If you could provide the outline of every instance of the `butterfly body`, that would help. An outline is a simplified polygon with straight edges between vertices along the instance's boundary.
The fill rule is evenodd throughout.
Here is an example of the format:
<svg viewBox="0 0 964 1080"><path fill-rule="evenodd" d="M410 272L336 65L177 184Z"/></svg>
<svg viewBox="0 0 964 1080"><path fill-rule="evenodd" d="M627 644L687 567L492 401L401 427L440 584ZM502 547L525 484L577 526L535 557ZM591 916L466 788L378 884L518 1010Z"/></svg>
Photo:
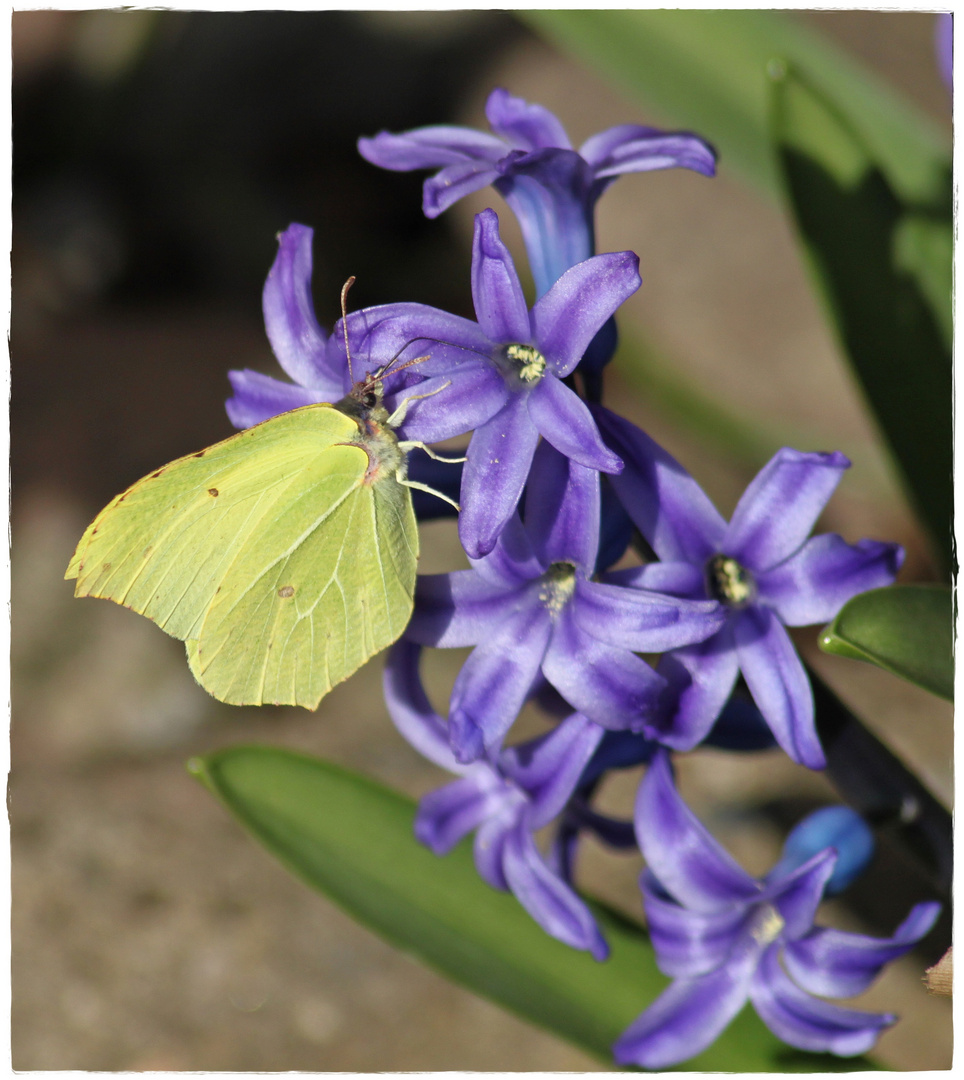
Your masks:
<svg viewBox="0 0 964 1080"><path fill-rule="evenodd" d="M272 418L200 452L184 457L141 479L109 503L84 533L65 576L76 579L75 595L107 598L145 615L171 635L185 641L191 670L202 686L219 699L234 704L295 704L314 709L331 688L400 636L411 614L418 549L417 529L409 489L405 485L405 457L382 403L380 383L360 382L342 402L305 406Z"/></svg>

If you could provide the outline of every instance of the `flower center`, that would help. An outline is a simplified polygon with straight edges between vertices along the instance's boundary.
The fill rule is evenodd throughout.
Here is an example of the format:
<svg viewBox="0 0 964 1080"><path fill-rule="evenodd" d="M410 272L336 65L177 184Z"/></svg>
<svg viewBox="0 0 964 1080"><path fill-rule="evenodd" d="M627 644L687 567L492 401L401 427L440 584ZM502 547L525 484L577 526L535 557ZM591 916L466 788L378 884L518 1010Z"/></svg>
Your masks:
<svg viewBox="0 0 964 1080"><path fill-rule="evenodd" d="M756 598L756 583L751 573L732 557L717 554L706 565L705 572L707 592L709 596L731 607L738 608L744 607Z"/></svg>
<svg viewBox="0 0 964 1080"><path fill-rule="evenodd" d="M508 366L513 374L524 384L529 385L536 383L541 379L547 366L545 358L534 346L515 343L506 345L503 351L504 358L509 362Z"/></svg>
<svg viewBox="0 0 964 1080"><path fill-rule="evenodd" d="M576 582L576 569L574 564L566 562L555 562L549 566L542 578L542 585L539 595L539 599L548 609L552 615L557 615L573 595Z"/></svg>
<svg viewBox="0 0 964 1080"><path fill-rule="evenodd" d="M757 909L748 928L751 935L760 945L766 946L772 943L778 936L785 926L785 921L776 908L772 904L764 903Z"/></svg>

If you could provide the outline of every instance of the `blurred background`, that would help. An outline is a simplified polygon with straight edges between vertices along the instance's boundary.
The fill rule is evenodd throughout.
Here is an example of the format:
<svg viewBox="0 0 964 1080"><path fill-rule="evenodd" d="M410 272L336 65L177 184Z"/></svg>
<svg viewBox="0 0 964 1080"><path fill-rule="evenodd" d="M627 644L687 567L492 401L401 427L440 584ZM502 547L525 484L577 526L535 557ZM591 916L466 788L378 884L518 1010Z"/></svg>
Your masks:
<svg viewBox="0 0 964 1080"><path fill-rule="evenodd" d="M354 273L353 306L412 299L470 316L469 250L473 212L502 201L487 190L431 222L420 214L422 175L381 172L357 156L356 137L443 121L485 127L481 106L495 84L554 110L576 143L615 122L660 123L538 38L509 12L31 12L13 14L12 599L13 1067L19 1070L599 1070L601 1064L450 984L382 943L270 861L183 768L188 756L237 742L270 741L327 757L418 796L445 780L397 736L382 705L378 659L329 695L317 712L223 707L193 684L179 643L112 603L76 602L62 572L87 522L114 494L154 467L232 433L223 408L229 367L278 372L262 329L259 295L281 230L294 220L314 226L314 293L320 322L332 326L343 280ZM889 473L878 439L819 311L785 215L729 173L725 157L715 181L680 171L620 178L599 205L598 249L638 251L644 285L619 314L625 349L609 371L607 397L682 460L727 515L748 479L778 445L843 450L855 461L821 523L848 538L898 539L909 551L902 581L934 579L924 542ZM833 794L826 782L775 753L742 758L700 750L680 763L684 793L710 827L752 871L768 867L788 825ZM797 639L810 660L947 806L952 798L950 706L874 668L815 654L813 630ZM932 15L826 11L798 15L901 89L950 133L950 99L934 65ZM926 996L919 977L947 945L948 920L857 1003L904 1016L879 1044L888 1068L950 1068L950 1000ZM862 889L827 913L839 925L888 935L912 903L931 894L913 864L885 844ZM761 452L727 456L675 402L673 387L686 383L752 426ZM638 918L637 862L586 843L580 881ZM462 566L452 521L423 528L424 571ZM601 794L605 807L627 814L638 773L616 776ZM427 676L441 699L464 654L433 655ZM504 217L504 232L523 264L518 235Z"/></svg>

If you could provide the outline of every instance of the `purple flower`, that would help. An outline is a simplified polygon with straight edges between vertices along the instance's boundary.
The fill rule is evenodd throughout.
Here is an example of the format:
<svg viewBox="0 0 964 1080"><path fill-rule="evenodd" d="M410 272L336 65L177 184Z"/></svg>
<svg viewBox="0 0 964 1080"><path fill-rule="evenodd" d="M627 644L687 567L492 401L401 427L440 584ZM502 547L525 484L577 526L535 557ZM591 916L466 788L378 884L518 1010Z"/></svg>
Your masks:
<svg viewBox="0 0 964 1080"><path fill-rule="evenodd" d="M953 20L954 16L950 13L937 13L935 21L935 50L940 74L949 89L953 89Z"/></svg>
<svg viewBox="0 0 964 1080"><path fill-rule="evenodd" d="M599 327L639 287L638 258L630 251L595 256L569 269L529 311L511 256L500 238L497 214L488 209L476 216L472 263L472 291L478 323L418 304L388 305L354 313L347 318L351 339L360 356L391 356L408 346L411 357L428 352L431 358L412 369L425 376L405 420L406 438L428 443L441 441L474 429L463 474L459 539L471 559L490 553L518 503L540 435L562 453L585 467L614 474L622 467L619 458L604 445L586 404L561 381L573 371Z"/></svg>
<svg viewBox="0 0 964 1080"><path fill-rule="evenodd" d="M405 637L420 644L440 647L475 646L453 686L449 718L450 743L459 762L472 761L499 744L535 685L543 677L577 711L606 728L640 729L657 705L664 682L636 652L658 652L702 639L718 630L726 615L716 602L680 600L641 589L592 582L598 545L600 514L599 474L567 459L543 441L536 451L526 495L525 524L514 514L490 555L472 561L472 569L417 578L415 609Z"/></svg>
<svg viewBox="0 0 964 1080"><path fill-rule="evenodd" d="M788 873L776 870L760 881L749 877L715 841L680 799L672 780L667 751L657 753L638 791L635 816L637 836L648 866L641 879L647 921L659 968L674 980L613 1045L618 1063L660 1070L696 1056L716 1039L749 1000L765 1024L783 1041L802 1050L852 1056L866 1052L895 1017L840 1007L811 995L850 997L865 990L888 962L902 955L928 932L940 911L939 903L918 903L890 939L813 926L814 917L838 856L828 847Z"/></svg>
<svg viewBox="0 0 964 1080"><path fill-rule="evenodd" d="M487 757L469 765L459 764L449 747L445 722L432 708L417 677L420 646L402 640L391 651L385 675L385 697L391 716L402 735L423 755L460 778L422 798L415 820L415 837L438 855L443 855L472 830L476 830L474 847L476 867L484 880L494 888L512 892L537 923L552 936L574 948L588 950L596 960L605 960L609 950L587 905L564 878L548 865L535 844L533 833L561 815L586 764L602 737L604 730L576 712L547 734L510 748L495 747Z"/></svg>
<svg viewBox="0 0 964 1080"><path fill-rule="evenodd" d="M600 195L619 174L684 166L711 177L715 171L715 153L701 138L685 132L668 133L637 125L621 125L596 134L575 151L560 121L544 107L528 103L497 87L487 99L486 114L494 135L468 128L446 125L423 127L398 135L385 132L358 141L359 152L370 162L391 170L440 169L424 185L423 210L432 219L465 195L493 184L516 214L522 230L538 294L543 295L566 270L594 254L593 208Z"/></svg>
<svg viewBox="0 0 964 1080"><path fill-rule="evenodd" d="M703 740L729 696L740 672L780 746L797 762L818 769L826 764L815 728L813 695L807 675L785 628L829 622L849 598L863 591L892 583L904 557L900 545L867 540L851 545L835 534L807 537L849 463L841 453L804 453L784 447L758 474L739 501L730 523L726 523L694 480L668 453L632 424L601 408L593 411L608 442L624 459L624 472L611 480L626 509L661 561L607 575L606 581L649 588L691 599L710 597L722 601L729 615L721 631L699 643L662 656L658 670L679 692L678 706L668 725L646 732L674 749L688 750Z"/></svg>
<svg viewBox="0 0 964 1080"><path fill-rule="evenodd" d="M293 224L278 236L279 250L265 283L262 300L266 332L279 363L295 383L288 383L248 369L230 371L229 376L235 394L225 405L231 422L238 428L247 428L280 413L308 404L339 401L352 387L343 351L339 354L329 348L329 339L316 320L311 294L312 254L311 249L313 230L305 225Z"/></svg>

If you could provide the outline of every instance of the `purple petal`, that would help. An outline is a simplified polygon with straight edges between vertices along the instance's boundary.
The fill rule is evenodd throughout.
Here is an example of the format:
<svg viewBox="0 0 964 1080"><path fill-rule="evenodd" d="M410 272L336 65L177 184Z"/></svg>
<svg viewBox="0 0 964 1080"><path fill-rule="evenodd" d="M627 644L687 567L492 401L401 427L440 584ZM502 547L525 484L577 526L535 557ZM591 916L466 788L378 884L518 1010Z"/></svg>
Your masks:
<svg viewBox="0 0 964 1080"><path fill-rule="evenodd" d="M584 768L594 753L604 733L602 728L579 713L573 713L548 734L526 743L506 748L500 756L500 766L505 775L529 794L531 801L527 819L530 829L542 828L561 813L580 779Z"/></svg>
<svg viewBox="0 0 964 1080"><path fill-rule="evenodd" d="M231 424L240 429L251 427L281 413L309 404L339 401L345 392L327 393L323 390L310 389L281 381L249 369L228 371L228 376L234 390L234 396L224 404Z"/></svg>
<svg viewBox="0 0 964 1080"><path fill-rule="evenodd" d="M684 132L669 133L636 125L620 125L592 136L580 148L580 155L593 166L596 179L611 177L631 172L641 172L683 166L707 176L714 176L716 160L713 148L696 135Z"/></svg>
<svg viewBox="0 0 964 1080"><path fill-rule="evenodd" d="M429 355L416 367L420 376L448 375L468 364L485 364L489 359L493 345L475 322L426 305L414 303L396 303L376 306L349 313L347 323L354 365L362 372L366 370L374 371L396 357L396 367L406 361ZM329 348L339 349L339 356L344 357L343 331L339 320L334 329Z"/></svg>
<svg viewBox="0 0 964 1080"><path fill-rule="evenodd" d="M566 608L556 620L550 645L543 663L543 673L572 707L606 728L639 730L647 716L655 710L664 682L647 663L631 651L604 644L582 631L572 618L570 609Z"/></svg>
<svg viewBox="0 0 964 1080"><path fill-rule="evenodd" d="M549 869L536 847L527 823L523 818L508 834L504 849L503 870L510 889L536 922L553 937L574 948L588 950L597 961L606 960L609 950L588 907L565 882Z"/></svg>
<svg viewBox="0 0 964 1080"><path fill-rule="evenodd" d="M528 412L535 427L558 451L583 466L610 474L618 473L622 467L621 461L603 442L586 404L571 390L547 370L541 381L527 394Z"/></svg>
<svg viewBox="0 0 964 1080"><path fill-rule="evenodd" d="M446 854L455 844L489 817L499 804L498 782L485 766L476 766L471 774L430 793L420 801L414 825L416 839L438 855Z"/></svg>
<svg viewBox="0 0 964 1080"><path fill-rule="evenodd" d="M327 338L316 321L311 293L312 253L311 249L313 230L303 225L293 224L278 237L279 251L267 277L263 291L262 302L266 332L278 361L289 376L297 383L304 386L315 386L321 376L324 386L325 374L323 364Z"/></svg>
<svg viewBox="0 0 964 1080"><path fill-rule="evenodd" d="M687 562L652 562L640 567L631 567L608 573L603 576L603 582L621 586L649 590L689 599L705 599L707 594L703 568Z"/></svg>
<svg viewBox="0 0 964 1080"><path fill-rule="evenodd" d="M730 697L739 673L739 664L730 627L725 627L719 633L699 644L680 649L661 657L656 670L668 680L672 693L667 697L675 703L667 715L660 717L659 725L647 733L675 750L690 750L706 738Z"/></svg>
<svg viewBox="0 0 964 1080"><path fill-rule="evenodd" d="M775 614L761 605L754 605L740 612L734 626L734 635L739 665L751 694L781 747L797 762L813 769L823 769L826 763L815 727L813 695L808 676L785 629Z"/></svg>
<svg viewBox="0 0 964 1080"><path fill-rule="evenodd" d="M615 1060L621 1065L633 1065L652 1070L661 1070L692 1058L710 1046L740 1011L746 1001L752 970L749 964L730 964L698 977L677 979L655 1000L615 1043L613 1049Z"/></svg>
<svg viewBox="0 0 964 1080"><path fill-rule="evenodd" d="M487 363L471 364L461 365L449 374L432 376L397 397L399 401L407 397L410 401L400 430L406 440L428 443L433 443L464 434L485 424L505 406L509 398L509 392L501 375Z"/></svg>
<svg viewBox="0 0 964 1080"><path fill-rule="evenodd" d="M436 168L467 161L487 162L493 164L506 154L507 150L504 142L497 137L475 129L450 125L433 125L417 128L397 135L384 131L371 138L359 138L357 145L360 155L373 164L394 171L410 171L418 169Z"/></svg>
<svg viewBox="0 0 964 1080"><path fill-rule="evenodd" d="M476 833L473 852L476 868L481 877L492 887L501 891L509 891L509 885L504 872L504 854L508 834L524 809L524 802L521 798L514 806L506 804L499 813L482 824Z"/></svg>
<svg viewBox="0 0 964 1080"><path fill-rule="evenodd" d="M576 589L574 618L582 630L603 642L634 651L657 653L702 641L718 632L728 618L722 606L713 601L692 601L605 583L578 581Z"/></svg>
<svg viewBox="0 0 964 1080"><path fill-rule="evenodd" d="M816 521L851 462L841 453L808 453L782 448L750 483L738 503L720 547L722 552L735 558L752 571L762 573L795 553L808 537Z"/></svg>
<svg viewBox="0 0 964 1080"><path fill-rule="evenodd" d="M494 185L514 213L521 229L538 297L543 296L566 271L594 255L593 202L593 171L575 151L560 149L545 149L530 153L514 152L501 161L498 167L500 174Z"/></svg>
<svg viewBox="0 0 964 1080"><path fill-rule="evenodd" d="M683 906L698 912L711 913L733 905L759 899L761 888L712 837L678 795L672 778L668 752L661 750L655 754L639 788L634 816L640 848L649 867L661 886Z"/></svg>
<svg viewBox="0 0 964 1080"><path fill-rule="evenodd" d="M383 687L386 703L391 719L404 738L420 753L434 763L451 772L465 774L468 768L457 762L451 750L447 725L430 704L419 676L419 662L421 646L402 639L389 650L383 678Z"/></svg>
<svg viewBox="0 0 964 1080"><path fill-rule="evenodd" d="M886 964L903 955L931 929L940 912L941 904L930 902L915 905L907 918L897 929L891 938L879 938L830 928L815 928L802 938L787 943L782 956L787 970L793 979L807 992L832 997L850 997L861 993L868 988Z"/></svg>
<svg viewBox="0 0 964 1080"><path fill-rule="evenodd" d="M750 986L750 997L760 1017L777 1037L792 1046L814 1052L828 1052L843 1056L853 1056L867 1052L874 1044L882 1029L894 1023L896 1018L888 1015L872 1014L835 1005L812 997L797 987L781 969L777 946L767 949Z"/></svg>
<svg viewBox="0 0 964 1080"><path fill-rule="evenodd" d="M518 589L507 590L505 586L488 581L472 569L443 574L417 576L413 616L405 632L406 638L421 644L443 648L473 645L489 639L502 629L505 619L518 609L524 598Z"/></svg>
<svg viewBox="0 0 964 1080"><path fill-rule="evenodd" d="M472 293L478 322L483 331L493 342L528 343L531 337L529 313L512 257L500 237L498 216L493 210L487 209L476 215L472 253Z"/></svg>
<svg viewBox="0 0 964 1080"><path fill-rule="evenodd" d="M772 880L768 877L764 894L778 911L785 924L781 932L784 939L794 939L802 936L812 927L818 906L823 898L826 885L833 872L838 853L831 847L819 853L781 880Z"/></svg>
<svg viewBox="0 0 964 1080"><path fill-rule="evenodd" d="M475 431L469 445L463 474L459 536L463 547L470 559L478 559L493 549L500 533L514 512L524 487L538 439L538 433L529 416L524 395L513 393L504 409Z"/></svg>
<svg viewBox="0 0 964 1080"><path fill-rule="evenodd" d="M579 362L596 333L625 300L637 290L641 283L638 270L639 259L632 251L595 255L567 270L536 303L531 312L532 339L545 357L549 370L561 378L569 374Z"/></svg>
<svg viewBox="0 0 964 1080"><path fill-rule="evenodd" d="M539 605L521 610L504 619L500 632L475 648L461 669L453 687L450 711L450 727L453 737L453 750L458 760L467 760L464 752L468 745L460 733L479 731L486 749L495 746L517 717L545 655L550 633L550 620L544 608Z"/></svg>
<svg viewBox="0 0 964 1080"><path fill-rule="evenodd" d="M689 910L666 898L650 872L645 871L641 879L647 928L651 938L660 970L671 977L691 977L704 974L725 963L733 948L740 930L746 918L746 910L742 904L703 914Z"/></svg>
<svg viewBox="0 0 964 1080"><path fill-rule="evenodd" d="M543 106L531 104L501 88L496 88L490 94L486 104L486 116L493 131L507 140L514 146L527 150L549 147L572 148L564 128L556 116Z"/></svg>
<svg viewBox="0 0 964 1080"><path fill-rule="evenodd" d="M775 611L782 622L790 627L829 622L850 598L867 590L892 584L903 561L904 553L901 545L864 539L851 546L836 534L824 534L810 539L792 556L772 569L756 576L760 598Z"/></svg>
<svg viewBox="0 0 964 1080"><path fill-rule="evenodd" d="M467 162L449 165L433 176L424 181L422 208L426 218L434 219L460 199L486 187L498 178L499 174L497 170L485 162Z"/></svg>
<svg viewBox="0 0 964 1080"><path fill-rule="evenodd" d="M510 589L519 588L540 577L546 568L533 552L530 539L517 514L513 514L503 529L493 550L481 559L471 560L473 569L483 578L493 584Z"/></svg>
<svg viewBox="0 0 964 1080"><path fill-rule="evenodd" d="M635 425L597 405L592 411L607 443L624 461L623 471L612 482L627 512L661 560L690 562L701 569L712 554L718 551L726 529L726 523L699 486L680 464Z"/></svg>
<svg viewBox="0 0 964 1080"><path fill-rule="evenodd" d="M526 530L538 558L544 566L560 561L571 562L587 577L593 573L598 549L600 513L600 493L599 474L570 460L545 440L536 449L526 489Z"/></svg>

